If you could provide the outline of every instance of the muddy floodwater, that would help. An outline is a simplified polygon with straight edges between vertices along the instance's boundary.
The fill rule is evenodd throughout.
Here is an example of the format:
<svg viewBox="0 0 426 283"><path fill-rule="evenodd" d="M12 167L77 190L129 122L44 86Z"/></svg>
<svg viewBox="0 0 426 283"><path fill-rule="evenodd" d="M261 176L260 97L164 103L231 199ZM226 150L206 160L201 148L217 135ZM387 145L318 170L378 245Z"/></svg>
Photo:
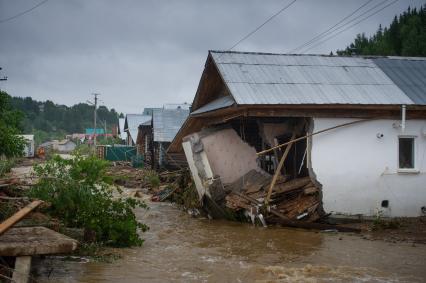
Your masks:
<svg viewBox="0 0 426 283"><path fill-rule="evenodd" d="M145 242L142 247L117 250L122 257L112 263L77 261L65 261L58 257L50 257L35 262L35 269L38 282L296 282L426 282L426 246L407 243L395 243L367 240L358 235L316 232L282 228L264 228L224 221L193 218L170 203L150 203L151 208L148 212L141 210L137 212L139 218L150 225L150 231L144 234Z"/></svg>

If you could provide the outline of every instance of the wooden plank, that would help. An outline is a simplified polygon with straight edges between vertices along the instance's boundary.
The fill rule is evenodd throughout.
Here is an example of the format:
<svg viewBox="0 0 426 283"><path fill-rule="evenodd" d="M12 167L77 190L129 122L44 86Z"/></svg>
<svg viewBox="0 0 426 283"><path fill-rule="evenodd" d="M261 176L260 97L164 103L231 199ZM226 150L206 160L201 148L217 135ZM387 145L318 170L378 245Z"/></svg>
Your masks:
<svg viewBox="0 0 426 283"><path fill-rule="evenodd" d="M44 202L40 200L36 200L31 203L10 217L0 224L0 235L1 235L5 232L11 227L18 222L23 218L30 212Z"/></svg>
<svg viewBox="0 0 426 283"><path fill-rule="evenodd" d="M31 260L31 256L19 256L21 257L16 257L15 264L15 270L13 273L12 278L12 282L21 283L26 283L30 281Z"/></svg>
<svg viewBox="0 0 426 283"><path fill-rule="evenodd" d="M276 168L275 173L274 175L268 191L267 196L265 199L265 204L268 204L272 193L272 190L276 182L278 177L281 173L281 170L283 166L285 160L288 154L293 143L289 143L285 150L283 155L278 166L278 168ZM295 134L293 131L293 134L290 140L290 142L294 140L295 138Z"/></svg>
<svg viewBox="0 0 426 283"><path fill-rule="evenodd" d="M22 256L33 255L67 253L74 251L78 245L77 241L64 235L44 227L21 227L19 228L12 228L10 229L0 237L0 256Z"/></svg>
<svg viewBox="0 0 426 283"><path fill-rule="evenodd" d="M274 192L279 193L277 194L288 192L297 189L301 188L311 182L309 175L308 177L299 178L283 183L274 187Z"/></svg>

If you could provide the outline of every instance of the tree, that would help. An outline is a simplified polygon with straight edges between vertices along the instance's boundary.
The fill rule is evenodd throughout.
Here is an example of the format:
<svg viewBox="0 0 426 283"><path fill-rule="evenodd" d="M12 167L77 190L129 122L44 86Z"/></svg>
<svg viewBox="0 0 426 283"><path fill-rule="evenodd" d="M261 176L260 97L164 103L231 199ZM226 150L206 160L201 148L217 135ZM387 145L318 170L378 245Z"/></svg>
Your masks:
<svg viewBox="0 0 426 283"><path fill-rule="evenodd" d="M380 24L376 33L372 36L368 38L363 34L358 34L352 43L343 50L339 50L336 52L340 55L371 55L394 56L426 56L426 6L422 6L419 10L409 8L403 13L399 17L395 16L390 26L383 29Z"/></svg>
<svg viewBox="0 0 426 283"><path fill-rule="evenodd" d="M25 142L22 137L17 136L20 132L20 124L23 116L20 111L13 110L10 104L10 96L6 92L0 91L0 157L4 156L8 157L21 156L23 153Z"/></svg>

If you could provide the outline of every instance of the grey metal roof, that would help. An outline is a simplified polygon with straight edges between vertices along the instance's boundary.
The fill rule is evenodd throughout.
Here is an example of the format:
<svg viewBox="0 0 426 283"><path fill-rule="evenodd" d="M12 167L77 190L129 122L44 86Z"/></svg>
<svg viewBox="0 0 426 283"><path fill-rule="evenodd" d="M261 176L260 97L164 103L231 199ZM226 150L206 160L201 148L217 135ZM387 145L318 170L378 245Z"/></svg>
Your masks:
<svg viewBox="0 0 426 283"><path fill-rule="evenodd" d="M125 131L129 131L131 137L134 142L136 142L137 135L138 133L138 129L139 125L143 124L150 121L151 120L151 116L147 115L137 114L127 114L126 117L124 129Z"/></svg>
<svg viewBox="0 0 426 283"><path fill-rule="evenodd" d="M426 62L425 58L415 58L411 57L409 58L391 57L389 58L375 58L373 60L396 85L417 105L426 105Z"/></svg>
<svg viewBox="0 0 426 283"><path fill-rule="evenodd" d="M355 57L346 57L315 55L296 55L253 53L210 51L220 73L237 104L369 104L413 104L412 100L369 58Z"/></svg>
<svg viewBox="0 0 426 283"><path fill-rule="evenodd" d="M154 109L153 114L153 124L154 142L171 142L185 121L189 114L189 110L183 109Z"/></svg>
<svg viewBox="0 0 426 283"><path fill-rule="evenodd" d="M217 99L201 107L195 111L191 112L191 115L194 115L203 113L219 109L228 107L236 103L232 96L227 95L229 96L224 96Z"/></svg>

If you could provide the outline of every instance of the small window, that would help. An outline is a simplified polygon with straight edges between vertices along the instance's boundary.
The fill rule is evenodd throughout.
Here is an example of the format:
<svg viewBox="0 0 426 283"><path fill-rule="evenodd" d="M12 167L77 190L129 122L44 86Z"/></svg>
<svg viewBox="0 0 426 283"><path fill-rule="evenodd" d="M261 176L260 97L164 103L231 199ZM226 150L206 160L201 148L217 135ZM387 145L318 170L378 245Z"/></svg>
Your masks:
<svg viewBox="0 0 426 283"><path fill-rule="evenodd" d="M402 169L414 169L415 164L414 163L415 154L414 153L414 138L412 137L400 137L399 140L399 168Z"/></svg>

